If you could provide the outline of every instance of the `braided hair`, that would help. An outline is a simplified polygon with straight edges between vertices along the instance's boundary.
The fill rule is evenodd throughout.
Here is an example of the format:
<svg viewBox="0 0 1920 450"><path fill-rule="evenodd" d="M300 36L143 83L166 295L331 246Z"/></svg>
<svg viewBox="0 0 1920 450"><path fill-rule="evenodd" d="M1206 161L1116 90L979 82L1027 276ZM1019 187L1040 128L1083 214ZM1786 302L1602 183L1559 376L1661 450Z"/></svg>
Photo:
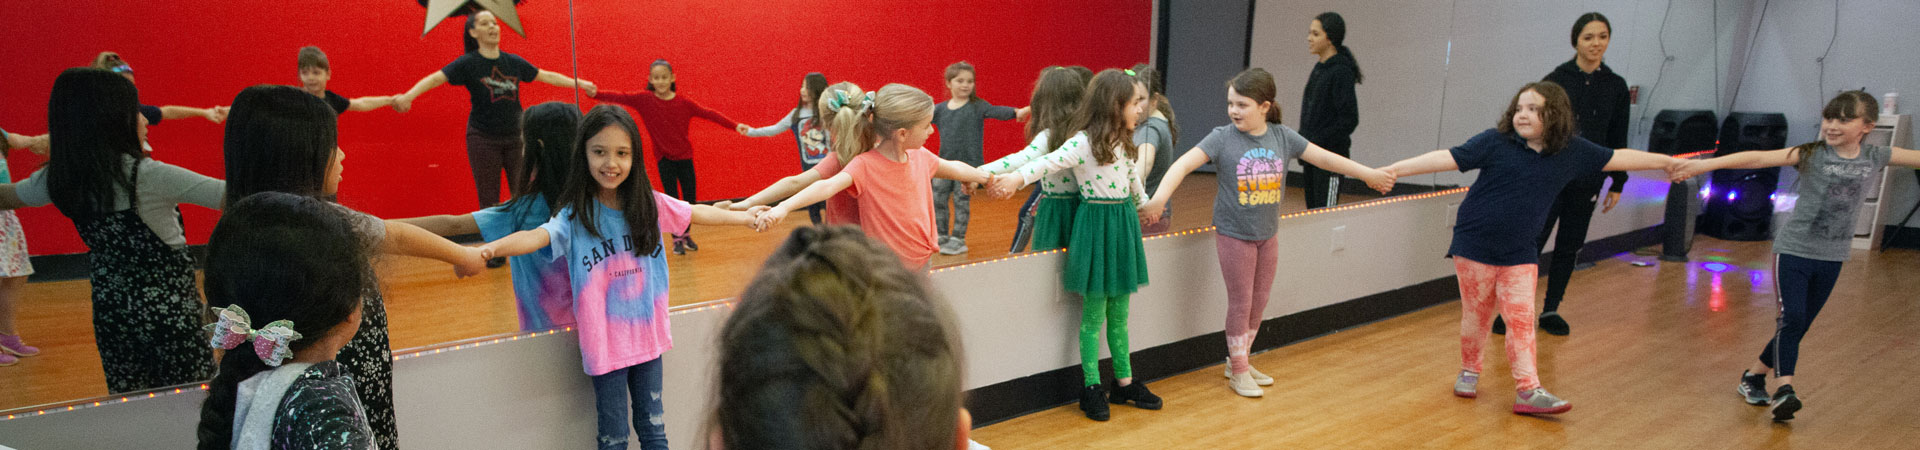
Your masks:
<svg viewBox="0 0 1920 450"><path fill-rule="evenodd" d="M926 288L924 277L903 268L892 252L852 226L798 228L766 263L722 329L719 360L720 385L710 434L728 449L784 448L805 449L933 449L954 447L963 402L961 353L947 307Z"/></svg>

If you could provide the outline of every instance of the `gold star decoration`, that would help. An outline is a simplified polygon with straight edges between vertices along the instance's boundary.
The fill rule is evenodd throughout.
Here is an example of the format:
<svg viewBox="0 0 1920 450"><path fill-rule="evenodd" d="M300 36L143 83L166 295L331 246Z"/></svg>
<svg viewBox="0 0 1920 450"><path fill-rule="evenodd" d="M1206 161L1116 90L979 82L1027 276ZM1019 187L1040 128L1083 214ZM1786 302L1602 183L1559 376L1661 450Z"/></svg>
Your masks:
<svg viewBox="0 0 1920 450"><path fill-rule="evenodd" d="M517 16L515 8L516 0L422 0L427 9L422 38L439 23L456 14L465 14L469 12L481 10L492 12L500 22L524 37L527 37Z"/></svg>

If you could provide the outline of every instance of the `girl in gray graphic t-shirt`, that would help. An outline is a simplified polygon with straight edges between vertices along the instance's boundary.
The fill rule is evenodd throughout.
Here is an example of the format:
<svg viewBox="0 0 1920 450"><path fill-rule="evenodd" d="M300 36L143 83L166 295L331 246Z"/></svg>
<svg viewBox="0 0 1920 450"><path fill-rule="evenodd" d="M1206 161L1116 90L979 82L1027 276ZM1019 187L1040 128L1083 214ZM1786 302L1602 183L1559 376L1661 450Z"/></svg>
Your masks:
<svg viewBox="0 0 1920 450"><path fill-rule="evenodd" d="M1791 385L1801 340L1835 287L1843 262L1848 259L1856 215L1874 174L1888 165L1920 166L1920 151L1861 143L1864 136L1874 128L1879 109L1874 97L1861 91L1847 91L1830 101L1822 112L1821 140L1786 149L1742 153L1706 160L1688 161L1672 174L1676 181L1713 170L1795 166L1800 176L1794 187L1798 199L1791 216L1774 236L1774 277L1781 309L1780 325L1753 367L1743 374L1738 388L1750 405L1771 407L1775 421L1789 420L1802 405ZM1777 375L1780 388L1769 397L1765 377L1770 373Z"/></svg>

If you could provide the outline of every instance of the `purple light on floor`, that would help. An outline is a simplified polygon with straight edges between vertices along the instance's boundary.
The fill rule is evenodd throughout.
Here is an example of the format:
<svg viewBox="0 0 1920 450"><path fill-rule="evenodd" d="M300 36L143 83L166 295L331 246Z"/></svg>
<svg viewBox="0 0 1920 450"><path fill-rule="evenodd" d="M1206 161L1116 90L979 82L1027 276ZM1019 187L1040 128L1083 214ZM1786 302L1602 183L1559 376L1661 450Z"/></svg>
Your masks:
<svg viewBox="0 0 1920 450"><path fill-rule="evenodd" d="M1712 193L1713 189L1711 184L1704 184L1700 192L1700 196L1703 201L1707 199L1711 198Z"/></svg>
<svg viewBox="0 0 1920 450"><path fill-rule="evenodd" d="M1764 285L1764 271L1758 270L1748 270L1751 285L1755 288L1758 288Z"/></svg>
<svg viewBox="0 0 1920 450"><path fill-rule="evenodd" d="M1738 191L1730 191L1727 195L1727 201L1730 203L1735 201L1738 197Z"/></svg>
<svg viewBox="0 0 1920 450"><path fill-rule="evenodd" d="M1712 263L1708 263L1702 264L1702 267L1710 272L1716 273L1716 274L1725 272L1731 269L1732 267L1726 264L1714 262Z"/></svg>

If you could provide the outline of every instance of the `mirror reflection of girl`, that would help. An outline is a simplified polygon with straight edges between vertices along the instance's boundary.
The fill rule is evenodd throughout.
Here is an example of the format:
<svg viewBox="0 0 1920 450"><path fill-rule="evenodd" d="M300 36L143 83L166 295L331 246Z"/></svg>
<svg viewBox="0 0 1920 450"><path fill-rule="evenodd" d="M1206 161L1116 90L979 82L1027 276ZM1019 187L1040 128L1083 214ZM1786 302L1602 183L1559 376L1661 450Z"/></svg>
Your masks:
<svg viewBox="0 0 1920 450"><path fill-rule="evenodd" d="M1512 409L1515 414L1557 414L1569 411L1573 406L1544 389L1536 371L1533 314L1538 255L1533 238L1545 221L1554 197L1572 180L1604 171L1667 170L1680 161L1671 157L1628 149L1610 150L1575 135L1575 118L1565 92L1553 82L1534 82L1519 89L1494 127L1449 150L1438 150L1391 164L1384 170L1401 177L1444 171L1481 170L1460 206L1449 255L1455 262L1462 297L1461 347L1462 369L1453 389L1456 396L1475 398L1491 316L1497 308L1512 324L1506 337L1507 353L1518 393Z"/></svg>
<svg viewBox="0 0 1920 450"><path fill-rule="evenodd" d="M1611 38L1610 25L1605 16L1598 13L1587 13L1576 19L1571 41L1576 51L1575 58L1555 68L1544 80L1554 82L1566 90L1576 117L1579 135L1606 148L1627 148L1629 103L1627 83L1602 62ZM1608 178L1613 182L1603 201L1603 212L1610 212L1618 203L1628 177L1624 171L1610 171L1578 177L1560 191L1536 240L1538 249L1543 250L1550 236L1557 236L1548 271L1548 285L1544 305L1537 322L1541 330L1553 335L1568 336L1571 327L1558 312L1581 249L1586 242L1588 227L1600 198L1601 187ZM1492 329L1497 335L1505 332L1504 320L1497 316Z"/></svg>
<svg viewBox="0 0 1920 450"><path fill-rule="evenodd" d="M802 172L810 171L832 153L827 130L817 118L815 107L821 94L828 86L827 80L822 73L814 72L805 75L800 91L798 105L779 121L765 127L753 128L745 124L736 125L736 130L745 136L752 137L774 136L782 132L790 132L794 136L799 152ZM807 206L810 218L815 226L823 222L822 212L825 208L825 202ZM715 205L725 208L729 205Z"/></svg>
<svg viewBox="0 0 1920 450"><path fill-rule="evenodd" d="M149 126L159 125L164 120L191 118L202 118L217 124L221 123L225 120L229 110L226 106L203 108L170 105L162 106L153 106L142 103L139 107L140 112L148 121ZM134 69L117 52L103 51L94 58L89 67L105 70L120 74L130 82L135 82Z"/></svg>
<svg viewBox="0 0 1920 450"><path fill-rule="evenodd" d="M282 448L377 449L376 443L348 368L335 358L358 331L363 313L362 294L373 288L373 238L362 234L362 225L336 206L316 198L277 192L265 192L236 201L224 214L208 241L205 274L206 299L217 321L211 325L213 346L225 349L217 376L209 383L196 430L201 450Z"/></svg>
<svg viewBox="0 0 1920 450"><path fill-rule="evenodd" d="M1165 94L1165 85L1163 77L1153 66L1144 63L1136 65L1131 69L1148 89L1149 97L1146 108L1147 114L1142 117L1133 137L1135 144L1140 147L1140 159L1137 164L1145 173L1143 180L1147 192L1156 192L1162 180L1176 157L1174 143L1178 141L1179 129L1170 100ZM1162 211L1158 220L1143 225L1142 234L1157 234L1170 231L1172 206L1168 204Z"/></svg>
<svg viewBox="0 0 1920 450"><path fill-rule="evenodd" d="M201 382L212 376L212 352L199 337L202 305L196 286L195 268L182 230L178 206L184 203L219 210L225 182L149 158L141 143L146 142L147 118L140 113L137 90L131 81L115 72L89 68L66 69L55 81L48 105L48 133L55 136L47 164L19 183L0 185L0 210L52 204L71 220L88 249L94 337L110 394Z"/></svg>
<svg viewBox="0 0 1920 450"><path fill-rule="evenodd" d="M632 108L645 127L657 157L657 172L661 186L666 194L687 202L697 202L693 147L688 137L691 120L696 117L732 130L738 130L740 124L679 94L677 90L677 80L672 65L663 59L653 61L649 68L647 91L635 92L608 91L588 95L599 101L613 103ZM698 246L690 236L691 229L672 231L675 254L684 254L687 250L698 251Z"/></svg>
<svg viewBox="0 0 1920 450"><path fill-rule="evenodd" d="M1218 178L1212 223L1216 228L1216 249L1227 291L1228 312L1226 319L1228 387L1242 397L1261 397L1274 380L1251 366L1248 356L1260 326L1278 268L1278 222L1285 185L1284 178L1289 161L1300 160L1366 181L1369 186L1384 193L1390 190L1396 178L1384 172L1368 168L1313 144L1281 123L1281 110L1273 103L1277 92L1271 73L1257 67L1241 72L1227 83L1227 111L1233 123L1214 128L1200 143L1173 162L1151 200L1139 207L1140 215L1149 222L1159 222L1168 201L1188 174L1210 162L1223 169Z"/></svg>
<svg viewBox="0 0 1920 450"><path fill-rule="evenodd" d="M464 54L439 70L421 79L408 91L394 97L392 107L398 112L405 113L411 109L413 101L426 92L442 85L451 84L464 87L468 92L471 106L466 135L468 161L475 181L478 207L487 207L499 204L500 176L505 172L509 186L517 185L523 149L519 128L522 110L519 92L521 84L537 82L565 88L576 88L591 98L598 90L593 82L575 79L559 73L538 68L519 56L501 50L501 28L492 12L480 11L468 16L463 39Z"/></svg>
<svg viewBox="0 0 1920 450"><path fill-rule="evenodd" d="M1073 127L1088 85L1074 71L1056 66L1046 69L1036 82L1030 100L1033 115L1026 128L1030 144L1021 150L982 166L983 170L995 175L1013 174L1029 163L1051 153L1079 149L1088 145L1087 135ZM1033 208L1033 219L1028 228L1033 251L1043 251L1064 248L1073 227L1073 218L1082 196L1073 170L1055 170L1042 177L1037 192L1042 195Z"/></svg>
<svg viewBox="0 0 1920 450"><path fill-rule="evenodd" d="M236 96L223 141L226 171L225 198L239 200L260 192L282 192L322 199L335 199L343 176L346 153L338 144L337 118L325 101L291 86L262 85L248 88ZM377 288L365 291L360 317L361 322L351 340L340 353L338 361L350 371L376 441L383 447L392 447L398 440L392 388L392 362L384 297ZM389 221L333 203L328 203L354 221L379 253L405 255L439 260L454 265L456 276L465 277L484 272L486 263L478 249L462 246L400 221Z"/></svg>
<svg viewBox="0 0 1920 450"><path fill-rule="evenodd" d="M788 213L847 191L858 201L859 223L869 235L886 244L898 254L905 267L926 272L938 244L934 232L931 180L939 178L975 184L989 182L990 174L958 161L943 160L923 147L932 132L933 98L918 89L900 84L887 84L875 94L868 94L840 107L836 114L846 114L845 119L835 119L832 124L834 141L847 145L870 149L851 159L840 173L816 183L757 216L755 228L763 230L782 221Z"/></svg>
<svg viewBox="0 0 1920 450"><path fill-rule="evenodd" d="M738 202L722 201L715 206L743 212L755 206L768 205L792 196L816 182L837 175L852 158L866 151L857 140L835 141L831 132L841 120L850 122L838 127L851 129L851 121L864 120L849 107L857 108L865 93L859 86L850 82L840 82L826 88L816 103L823 138L829 145L831 156L822 158L817 164L799 174L782 178L760 191ZM847 192L834 194L823 202L824 206L820 220L826 224L843 225L859 225L858 203Z"/></svg>
<svg viewBox="0 0 1920 450"><path fill-rule="evenodd" d="M629 114L618 106L605 104L594 107L582 118L565 188L553 204L561 209L543 225L530 230L517 232L481 246L489 255L510 257L548 250L552 260L565 261L585 372L592 377L598 421L596 438L602 448L625 448L630 436L637 433L643 449L667 449L662 392L662 357L672 346L668 308L668 269L660 236L696 223L706 225L750 225L754 212L739 212L688 203L653 190L638 156L641 152L639 129Z"/></svg>
<svg viewBox="0 0 1920 450"><path fill-rule="evenodd" d="M28 276L33 273L24 232L16 215L12 210L0 211L0 366L10 366L19 362L18 357L34 356L40 353L39 349L24 343L15 324L16 306ZM30 148L33 144L34 137L12 135L0 128L0 175L7 184L13 182L5 160L13 148Z"/></svg>
<svg viewBox="0 0 1920 450"><path fill-rule="evenodd" d="M1775 289L1780 307L1779 327L1751 367L1742 374L1738 390L1749 404L1770 407L1775 421L1790 420L1803 405L1792 385L1801 342L1836 286L1843 263L1849 259L1856 219L1864 196L1877 185L1871 178L1889 165L1920 167L1920 151L1862 143L1879 118L1879 105L1873 96L1861 91L1846 91L1829 101L1822 111L1821 139L1795 147L1769 151L1749 151L1712 159L1683 161L1672 176L1676 182L1718 169L1749 169L1794 166L1800 178L1793 184L1797 197L1792 214L1776 233L1773 240ZM1775 375L1779 387L1769 397L1766 376Z"/></svg>
<svg viewBox="0 0 1920 450"><path fill-rule="evenodd" d="M935 106L933 123L940 136L939 156L943 159L957 161L973 166L984 166L983 151L984 121L989 118L1000 120L1025 119L1030 109L992 105L978 96L975 89L976 73L974 66L963 61L951 64L944 70L944 78L950 99ZM937 228L940 254L955 255L967 253L965 238L970 218L970 190L950 180L935 179L933 185L934 218Z"/></svg>

